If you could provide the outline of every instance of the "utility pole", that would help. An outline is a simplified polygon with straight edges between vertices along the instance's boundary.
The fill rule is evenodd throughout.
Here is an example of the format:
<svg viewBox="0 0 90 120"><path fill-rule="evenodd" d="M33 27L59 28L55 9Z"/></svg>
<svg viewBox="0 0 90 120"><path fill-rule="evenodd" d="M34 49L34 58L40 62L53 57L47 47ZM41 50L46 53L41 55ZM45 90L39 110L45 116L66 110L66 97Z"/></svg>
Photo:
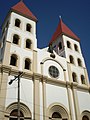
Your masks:
<svg viewBox="0 0 90 120"><path fill-rule="evenodd" d="M13 81L18 80L18 94L17 103L18 103L17 107L18 111L18 115L17 116L18 120L20 120L20 78L23 73L24 72L19 72L19 75L15 76L14 75L14 79L11 79L9 83L10 86L13 82Z"/></svg>

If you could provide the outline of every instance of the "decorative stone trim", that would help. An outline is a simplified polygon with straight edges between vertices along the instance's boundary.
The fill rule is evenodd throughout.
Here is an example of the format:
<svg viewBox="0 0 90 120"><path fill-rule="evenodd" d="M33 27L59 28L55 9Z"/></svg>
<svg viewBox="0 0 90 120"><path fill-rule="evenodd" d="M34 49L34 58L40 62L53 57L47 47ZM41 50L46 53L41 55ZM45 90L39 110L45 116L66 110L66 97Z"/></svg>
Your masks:
<svg viewBox="0 0 90 120"><path fill-rule="evenodd" d="M47 82L48 77L46 76L42 76L42 82Z"/></svg>
<svg viewBox="0 0 90 120"><path fill-rule="evenodd" d="M3 65L0 65L0 72L10 73L11 69L11 67Z"/></svg>
<svg viewBox="0 0 90 120"><path fill-rule="evenodd" d="M66 86L66 82L64 81L60 81L53 78L48 78L47 81L47 83L49 83L62 86L65 87Z"/></svg>
<svg viewBox="0 0 90 120"><path fill-rule="evenodd" d="M71 82L71 88L72 88L76 89L78 85L78 83L76 82Z"/></svg>
<svg viewBox="0 0 90 120"><path fill-rule="evenodd" d="M85 91L88 92L89 91L89 87L87 85L83 85L82 87L82 85L78 85L77 88L77 89L81 91Z"/></svg>
<svg viewBox="0 0 90 120"><path fill-rule="evenodd" d="M71 83L68 81L66 81L66 86L67 88L71 88Z"/></svg>
<svg viewBox="0 0 90 120"><path fill-rule="evenodd" d="M36 80L40 80L41 82L42 76L42 75L37 73L33 73L33 79Z"/></svg>
<svg viewBox="0 0 90 120"><path fill-rule="evenodd" d="M72 89L76 89L80 91L90 92L90 85L86 86L88 85L78 85L78 83L76 82L63 81L57 80L53 78L49 78L46 76L44 76L38 73L33 73L32 71L28 72L22 71L20 72L23 72L22 77L23 78L35 80L40 80L38 81L45 82L50 84L59 85L57 86L67 87ZM18 75L18 74L20 71L16 69L15 69L10 66L8 66L0 64L0 70L1 74L3 72L10 74L8 75L14 75L12 76Z"/></svg>
<svg viewBox="0 0 90 120"><path fill-rule="evenodd" d="M25 118L30 118L28 119L32 118L32 115L30 110L25 104L21 103L20 103L20 107L22 112L23 112ZM13 111L11 110L17 109L17 102L11 104L6 108L5 113L5 117L9 117L11 112Z"/></svg>
<svg viewBox="0 0 90 120"><path fill-rule="evenodd" d="M66 107L62 104L56 102L54 103L53 103L50 105L49 106L46 111L47 111L47 118L51 119L50 118L52 119L52 113L56 111L60 113L62 113L62 117L68 118L70 120L70 116L69 112Z"/></svg>

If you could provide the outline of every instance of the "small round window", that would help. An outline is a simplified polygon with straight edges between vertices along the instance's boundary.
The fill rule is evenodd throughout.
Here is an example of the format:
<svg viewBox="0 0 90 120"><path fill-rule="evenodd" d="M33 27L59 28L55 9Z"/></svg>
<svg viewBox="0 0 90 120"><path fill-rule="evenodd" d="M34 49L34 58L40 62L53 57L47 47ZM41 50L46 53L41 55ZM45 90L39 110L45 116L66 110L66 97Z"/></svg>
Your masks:
<svg viewBox="0 0 90 120"><path fill-rule="evenodd" d="M50 66L49 69L49 73L52 77L57 78L59 75L59 70L54 66Z"/></svg>

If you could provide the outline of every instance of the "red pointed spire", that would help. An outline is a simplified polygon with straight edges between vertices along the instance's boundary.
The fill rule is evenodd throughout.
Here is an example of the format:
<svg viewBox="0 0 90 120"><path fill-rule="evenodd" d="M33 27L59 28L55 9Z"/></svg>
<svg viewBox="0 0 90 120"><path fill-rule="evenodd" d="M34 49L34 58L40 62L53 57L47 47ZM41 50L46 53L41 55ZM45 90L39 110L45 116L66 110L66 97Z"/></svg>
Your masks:
<svg viewBox="0 0 90 120"><path fill-rule="evenodd" d="M63 22L61 18L60 21L56 30L52 37L52 38L49 44L50 44L54 41L55 41L58 36L59 38L59 36L64 34L65 35L74 39L79 42L81 40L67 27Z"/></svg>
<svg viewBox="0 0 90 120"><path fill-rule="evenodd" d="M29 18L35 21L37 21L37 19L33 14L27 7L23 2L22 0L21 1L11 8L11 10L17 13Z"/></svg>

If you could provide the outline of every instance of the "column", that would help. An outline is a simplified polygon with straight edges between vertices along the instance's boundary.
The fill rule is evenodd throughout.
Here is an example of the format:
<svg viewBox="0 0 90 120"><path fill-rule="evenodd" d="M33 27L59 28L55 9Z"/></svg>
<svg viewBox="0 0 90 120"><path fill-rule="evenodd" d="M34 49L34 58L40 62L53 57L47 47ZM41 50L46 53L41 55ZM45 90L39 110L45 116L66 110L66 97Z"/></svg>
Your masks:
<svg viewBox="0 0 90 120"><path fill-rule="evenodd" d="M2 120L3 120L4 116L5 104L6 99L7 85L8 77L8 73L3 72L2 75L1 81L0 85L1 83L0 92L0 118L2 118ZM2 112L1 113L1 111L2 111Z"/></svg>

